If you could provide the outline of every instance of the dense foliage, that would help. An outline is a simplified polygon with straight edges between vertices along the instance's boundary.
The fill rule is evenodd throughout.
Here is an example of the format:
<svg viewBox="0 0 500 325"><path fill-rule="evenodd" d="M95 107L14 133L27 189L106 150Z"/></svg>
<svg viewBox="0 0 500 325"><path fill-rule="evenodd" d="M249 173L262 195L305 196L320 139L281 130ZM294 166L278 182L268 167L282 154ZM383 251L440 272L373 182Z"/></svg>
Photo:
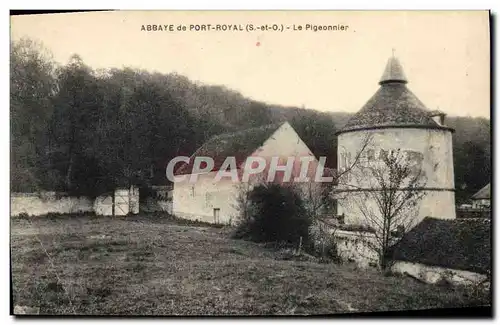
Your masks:
<svg viewBox="0 0 500 325"><path fill-rule="evenodd" d="M300 243L302 238L302 242L307 242L309 230L312 220L306 212L305 205L299 194L292 187L284 186L277 184L267 184L257 186L250 191L248 195L249 201L249 210L239 224L236 234L236 236L258 242L273 242Z"/></svg>
<svg viewBox="0 0 500 325"><path fill-rule="evenodd" d="M326 113L303 108L277 106L251 100L222 86L210 86L197 83L177 74L161 74L125 68L119 69L95 70L89 67L75 54L66 65L60 66L53 61L51 54L38 43L24 39L12 43L10 56L11 60L11 185L13 191L59 190L90 194L104 192L118 185L139 184L137 185L167 184L164 168L171 158L178 155L189 155L212 135L288 120L316 156L327 156L327 167L335 167L337 146L335 133L349 118L349 113ZM483 118L456 117L448 119L448 124L456 129L454 136L454 151L457 197L459 202L468 198L488 182L491 174L490 121Z"/></svg>

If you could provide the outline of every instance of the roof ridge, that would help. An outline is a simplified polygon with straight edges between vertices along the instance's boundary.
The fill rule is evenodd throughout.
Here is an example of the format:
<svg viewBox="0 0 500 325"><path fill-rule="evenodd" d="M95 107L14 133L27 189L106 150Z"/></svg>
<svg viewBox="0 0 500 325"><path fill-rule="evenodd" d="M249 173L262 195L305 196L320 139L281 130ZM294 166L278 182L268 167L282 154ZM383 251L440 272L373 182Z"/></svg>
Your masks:
<svg viewBox="0 0 500 325"><path fill-rule="evenodd" d="M226 132L219 134L214 135L206 140L203 144L198 147L190 157L190 158L194 156L204 145L213 140L220 139L232 135L238 135L246 133L250 133L250 132L266 128L269 127L270 129L272 125L277 127L282 125L283 123L278 125L278 123L271 123L273 124L268 124L261 126L254 127L246 129L230 132Z"/></svg>
<svg viewBox="0 0 500 325"><path fill-rule="evenodd" d="M273 123L264 125L236 131L231 132L227 132L219 134L213 136L207 140L207 142L215 138L221 138L225 136L243 134L245 133L263 129L282 126L285 122L281 123Z"/></svg>
<svg viewBox="0 0 500 325"><path fill-rule="evenodd" d="M491 189L490 184L492 183L489 183L483 187L472 196L472 199L486 199L490 198L491 200Z"/></svg>
<svg viewBox="0 0 500 325"><path fill-rule="evenodd" d="M231 155L238 157L245 155L248 156L260 146L282 126L289 121L276 123L269 124L232 132L228 132L212 136L199 147L194 152L189 158L189 163L182 164L175 172L176 174L183 173L191 167L192 169L193 158L197 156L208 156L215 160L214 169L219 168L219 164L223 161L219 158Z"/></svg>

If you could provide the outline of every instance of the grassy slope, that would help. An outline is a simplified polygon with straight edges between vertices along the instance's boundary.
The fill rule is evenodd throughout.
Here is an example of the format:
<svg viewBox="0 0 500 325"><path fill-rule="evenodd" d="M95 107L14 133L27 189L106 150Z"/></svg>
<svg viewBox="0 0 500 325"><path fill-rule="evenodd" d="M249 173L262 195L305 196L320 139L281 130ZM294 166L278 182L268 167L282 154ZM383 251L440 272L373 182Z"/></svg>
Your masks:
<svg viewBox="0 0 500 325"><path fill-rule="evenodd" d="M349 265L320 264L311 262L276 260L276 253L259 245L229 238L225 229L180 225L171 220L139 216L119 219L88 217L63 217L52 218L13 219L11 225L11 249L14 304L40 307L40 314L149 314L154 315L255 314L317 314L443 307L456 307L471 304L462 289L441 287L422 284L408 278L384 277L373 271L360 271Z"/></svg>

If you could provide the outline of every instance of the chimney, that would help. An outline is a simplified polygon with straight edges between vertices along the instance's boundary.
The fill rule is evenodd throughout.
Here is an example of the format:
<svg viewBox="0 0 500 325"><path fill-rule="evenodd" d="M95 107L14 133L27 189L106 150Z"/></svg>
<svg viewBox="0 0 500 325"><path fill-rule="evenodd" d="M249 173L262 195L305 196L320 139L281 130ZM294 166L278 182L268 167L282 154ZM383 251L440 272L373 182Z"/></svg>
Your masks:
<svg viewBox="0 0 500 325"><path fill-rule="evenodd" d="M443 126L444 126L445 118L446 114L445 113L438 110L435 110L430 113L430 116L438 125Z"/></svg>

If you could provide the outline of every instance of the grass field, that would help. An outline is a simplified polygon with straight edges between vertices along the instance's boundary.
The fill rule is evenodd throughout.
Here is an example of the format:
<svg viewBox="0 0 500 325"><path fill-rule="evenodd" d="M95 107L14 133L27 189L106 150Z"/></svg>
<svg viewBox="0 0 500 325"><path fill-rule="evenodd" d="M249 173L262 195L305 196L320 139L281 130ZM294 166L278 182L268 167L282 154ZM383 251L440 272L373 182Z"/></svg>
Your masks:
<svg viewBox="0 0 500 325"><path fill-rule="evenodd" d="M484 298L472 297L465 288L442 287L423 284L409 278L381 275L374 270L361 271L350 265L322 264L313 262L282 260L277 252L262 245L229 238L227 229L186 225L165 217L139 216L119 218L84 216L59 216L61 217L13 218L11 222L11 247L13 296L14 304L39 308L41 314L68 314L173 315L322 314L469 306L484 302Z"/></svg>

